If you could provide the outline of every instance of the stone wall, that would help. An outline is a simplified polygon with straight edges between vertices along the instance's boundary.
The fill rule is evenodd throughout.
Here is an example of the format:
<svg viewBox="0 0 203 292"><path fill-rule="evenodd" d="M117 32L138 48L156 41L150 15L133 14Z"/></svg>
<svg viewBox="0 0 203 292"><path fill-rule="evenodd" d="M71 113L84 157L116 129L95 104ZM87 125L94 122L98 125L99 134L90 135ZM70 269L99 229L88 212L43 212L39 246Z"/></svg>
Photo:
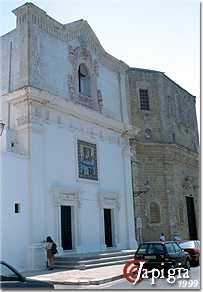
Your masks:
<svg viewBox="0 0 203 292"><path fill-rule="evenodd" d="M190 151L181 148L176 145L152 143L150 144L144 144L136 143L136 163L134 171L134 188L135 192L134 196L135 204L135 219L138 217L142 218L142 238L144 241L151 240L158 240L161 232L165 233L167 240L171 240L176 232L183 238L189 238L187 211L186 202L186 196L193 196L195 203L195 211L196 215L197 229L199 228L198 180L198 156ZM155 202L159 206L160 212L160 222L151 223L150 204ZM191 186L189 190L185 190L184 185L187 179L191 182ZM147 191L138 195L140 190ZM183 218L180 218L180 212L183 213Z"/></svg>
<svg viewBox="0 0 203 292"><path fill-rule="evenodd" d="M160 115L161 105L161 101L157 97L161 95L160 83L161 81L161 72L148 72L140 70L131 70L131 68L128 72L129 80L129 89L131 100L131 112L132 124L136 126L141 129L138 136L138 140L143 142L148 141L152 142L155 141L161 141L163 140L161 119ZM140 111L139 89L148 89L149 97L150 111ZM145 131L146 129L150 129L152 134L150 139L146 138Z"/></svg>
<svg viewBox="0 0 203 292"><path fill-rule="evenodd" d="M135 125L141 129L139 136L137 137L140 142L148 143L149 142L174 143L182 145L194 151L198 151L198 134L195 104L195 97L179 86L162 72L150 70L132 68L128 70L129 86L130 86L129 91L131 99L131 112L132 124ZM140 110L139 89L148 89L150 110L148 111L144 110ZM151 137L148 137L145 132L146 128L151 130Z"/></svg>
<svg viewBox="0 0 203 292"><path fill-rule="evenodd" d="M140 218L142 222L142 228L137 230L137 237L144 241L149 240L158 240L161 232L164 232L168 240L172 239L175 233L179 233L182 238L189 239L188 219L186 201L186 196L194 197L196 219L198 228L199 213L198 204L199 193L198 188L199 181L198 164L198 133L195 106L195 97L191 95L183 89L161 72L142 69L131 69L128 71L129 87L129 94L131 102L131 120L132 124L140 129L139 134L131 140L132 147L136 153L136 157L133 166L135 221ZM148 89L150 110L140 110L139 89ZM154 216L150 211L150 203L153 211L154 202L156 208ZM188 184L190 185L189 190L183 186ZM150 133L145 130L150 128ZM157 218L153 219L155 215Z"/></svg>

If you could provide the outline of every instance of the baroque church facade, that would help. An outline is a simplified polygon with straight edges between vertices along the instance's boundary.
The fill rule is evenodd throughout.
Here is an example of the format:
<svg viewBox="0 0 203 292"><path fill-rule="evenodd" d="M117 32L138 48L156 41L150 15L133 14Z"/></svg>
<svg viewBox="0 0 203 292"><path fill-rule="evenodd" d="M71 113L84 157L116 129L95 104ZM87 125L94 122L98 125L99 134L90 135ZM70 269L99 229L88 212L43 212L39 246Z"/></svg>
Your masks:
<svg viewBox="0 0 203 292"><path fill-rule="evenodd" d="M1 118L7 124L1 139L1 196L2 216L1 233L3 237L1 244L1 257L21 270L42 268L46 262L43 241L49 234L56 241L60 255L67 255L92 252L136 249L138 241L158 239L161 231L169 238L175 231L185 238L198 236L198 223L196 219L196 234L191 234L191 224L198 215L198 137L194 97L181 88L161 72L134 68L108 54L101 45L94 32L86 21L81 20L66 24L62 24L52 18L44 11L31 3L26 3L13 11L16 16L16 28L10 32L1 37Z"/></svg>
<svg viewBox="0 0 203 292"><path fill-rule="evenodd" d="M86 21L82 20L64 25L56 21L39 8L29 2L13 11L16 16L16 29L1 37L1 78L2 82L1 95L1 114L6 127L1 140L1 179L2 233L3 238L1 242L2 258L22 270L39 269L46 263L45 254L42 241L49 235L56 241L60 255L66 254L133 249L137 247L135 233L130 160L131 156L128 138L122 134L130 129L128 105L126 94L126 65L105 52L94 33Z"/></svg>

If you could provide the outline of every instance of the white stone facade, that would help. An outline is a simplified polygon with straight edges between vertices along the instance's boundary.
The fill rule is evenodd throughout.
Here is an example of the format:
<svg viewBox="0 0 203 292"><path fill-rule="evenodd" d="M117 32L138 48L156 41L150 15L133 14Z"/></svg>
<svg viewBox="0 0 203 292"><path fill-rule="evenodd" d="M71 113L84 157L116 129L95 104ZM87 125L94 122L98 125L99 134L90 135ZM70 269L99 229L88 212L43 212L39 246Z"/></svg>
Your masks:
<svg viewBox="0 0 203 292"><path fill-rule="evenodd" d="M122 134L130 130L126 89L126 65L106 53L86 21L81 20L65 25L59 23L50 17L42 10L29 3L18 8L13 12L17 15L16 29L1 37L1 119L7 124L1 140L1 215L1 258L22 270L43 268L46 261L42 242L49 234L56 241L60 253L84 253L94 251L136 248L133 208L130 156L128 136ZM96 145L98 180L79 178L77 140L84 141ZM61 206L71 206L72 249L67 251L62 248L61 219ZM84 96L80 91L78 85L78 72L80 64L86 64L90 80L90 96ZM104 209L111 209L112 231L112 247L107 247L105 242ZM19 204L19 213L15 213L15 204Z"/></svg>

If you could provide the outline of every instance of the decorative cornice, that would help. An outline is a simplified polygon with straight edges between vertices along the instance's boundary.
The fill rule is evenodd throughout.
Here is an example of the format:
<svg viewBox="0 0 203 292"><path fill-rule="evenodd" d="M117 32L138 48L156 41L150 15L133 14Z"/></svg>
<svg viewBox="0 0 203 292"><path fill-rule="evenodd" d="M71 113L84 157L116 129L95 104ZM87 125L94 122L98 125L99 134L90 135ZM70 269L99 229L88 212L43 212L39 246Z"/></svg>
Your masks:
<svg viewBox="0 0 203 292"><path fill-rule="evenodd" d="M4 95L5 100L13 104L16 104L24 102L28 102L31 104L36 104L44 106L48 109L54 110L59 112L76 118L96 125L104 128L121 134L131 129L132 128L129 124L125 124L120 121L107 117L100 113L90 109L84 107L79 104L75 104L71 101L66 100L62 97L54 95L51 93L32 87L27 87Z"/></svg>

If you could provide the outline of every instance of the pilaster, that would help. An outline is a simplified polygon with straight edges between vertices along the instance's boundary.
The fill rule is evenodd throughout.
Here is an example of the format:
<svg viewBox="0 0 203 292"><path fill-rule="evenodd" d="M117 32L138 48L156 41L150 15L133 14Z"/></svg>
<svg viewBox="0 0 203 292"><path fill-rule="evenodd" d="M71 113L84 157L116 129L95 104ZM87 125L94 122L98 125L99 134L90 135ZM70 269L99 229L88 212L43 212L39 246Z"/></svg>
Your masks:
<svg viewBox="0 0 203 292"><path fill-rule="evenodd" d="M134 220L133 201L132 185L131 170L131 155L128 143L128 141L126 141L126 145L122 149L123 167L124 182L125 188L125 198L126 216L127 232L128 240L128 244L129 248L136 249L137 247L137 242L135 236L135 224Z"/></svg>

